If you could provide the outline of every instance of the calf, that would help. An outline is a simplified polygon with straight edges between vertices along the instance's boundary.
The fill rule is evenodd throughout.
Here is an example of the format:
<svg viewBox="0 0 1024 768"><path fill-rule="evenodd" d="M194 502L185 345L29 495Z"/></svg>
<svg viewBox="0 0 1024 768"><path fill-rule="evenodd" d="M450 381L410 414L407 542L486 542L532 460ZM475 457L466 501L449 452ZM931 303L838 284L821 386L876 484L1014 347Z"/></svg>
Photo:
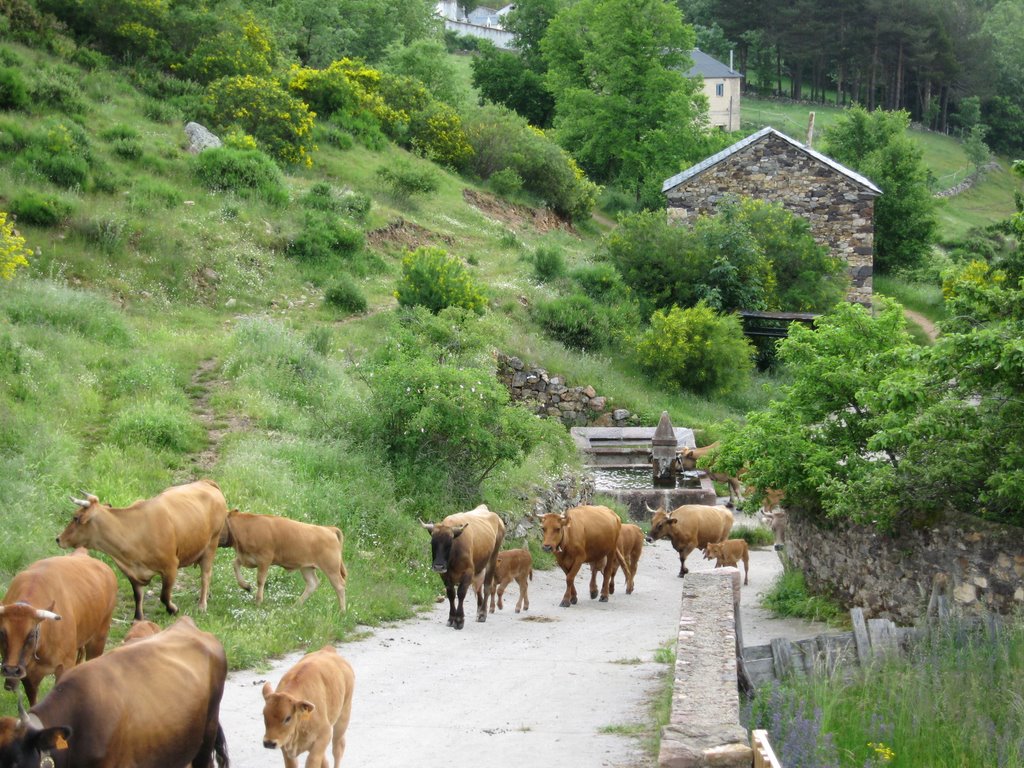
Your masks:
<svg viewBox="0 0 1024 768"><path fill-rule="evenodd" d="M519 588L519 595L515 609L515 613L520 613L521 607L524 611L529 609L528 587L528 579L532 580L533 574L531 553L526 549L513 549L499 552L496 565L496 576L490 591L490 612L494 613L495 603L495 593L497 597L497 607L503 610L503 594L508 585L515 580Z"/></svg>
<svg viewBox="0 0 1024 768"><path fill-rule="evenodd" d="M241 566L257 568L257 583L256 604L263 602L266 578L270 565L278 565L289 571L300 570L307 586L297 601L302 605L319 584L318 569L325 574L335 590L341 612L345 612L347 572L343 559L344 536L338 527L309 524L281 517L243 513L235 509L228 514L226 522L226 536L222 538L221 546L231 546L235 549L234 571L238 585L249 592L253 587L242 577Z"/></svg>
<svg viewBox="0 0 1024 768"><path fill-rule="evenodd" d="M265 733L263 743L267 749L281 749L286 768L296 768L298 756L307 751L306 768L320 768L326 765L325 758L328 746L332 748L334 768L339 768L346 744L345 734L350 718L355 675L350 664L328 645L318 651L307 654L285 673L275 691L269 682L263 686Z"/></svg>
<svg viewBox="0 0 1024 768"><path fill-rule="evenodd" d="M122 642L122 646L151 636L160 632L162 628L154 622L147 620L137 620L132 623Z"/></svg>
<svg viewBox="0 0 1024 768"><path fill-rule="evenodd" d="M731 539L716 543L709 543L706 548L706 559L716 558L716 567L731 566L735 567L741 559L744 565L744 585L748 584L749 574L749 548L747 542L742 539Z"/></svg>
<svg viewBox="0 0 1024 768"><path fill-rule="evenodd" d="M634 590L634 580L645 539L643 531L636 524L623 524L620 531L618 542L618 549L623 558L623 569L626 579L626 593L631 595ZM614 593L614 579L610 591Z"/></svg>

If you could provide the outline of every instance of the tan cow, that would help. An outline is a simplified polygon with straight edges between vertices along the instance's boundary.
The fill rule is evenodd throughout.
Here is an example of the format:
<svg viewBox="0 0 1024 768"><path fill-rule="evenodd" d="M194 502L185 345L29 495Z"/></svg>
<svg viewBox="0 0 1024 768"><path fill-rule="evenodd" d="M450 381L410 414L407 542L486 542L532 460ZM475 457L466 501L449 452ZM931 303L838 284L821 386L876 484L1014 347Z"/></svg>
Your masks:
<svg viewBox="0 0 1024 768"><path fill-rule="evenodd" d="M162 632L115 649L66 672L57 686L27 713L20 723L12 718L0 718L0 766L60 766L68 768L184 768L212 768L215 758L219 768L228 768L227 746L218 716L227 670L225 650L214 635L199 630L187 615Z"/></svg>
<svg viewBox="0 0 1024 768"><path fill-rule="evenodd" d="M232 546L235 550L234 570L238 584L248 592L253 587L242 577L241 566L257 568L256 604L263 602L265 584L270 565L278 565L288 571L301 570L306 586L298 601L301 605L318 586L317 568L324 573L335 590L341 612L345 613L347 572L343 559L344 535L338 527L315 525L275 516L242 513L236 509L229 512L226 524L227 534L222 545Z"/></svg>
<svg viewBox="0 0 1024 768"><path fill-rule="evenodd" d="M548 513L540 516L543 533L543 549L547 552L553 552L559 565L566 575L566 588L560 607L568 607L578 602L574 579L584 563L591 565L590 596L594 600L598 595L596 576L599 569L603 575L599 601L607 602L616 569L623 563L617 544L622 523L617 514L609 508L602 506L585 505L571 508L562 514Z"/></svg>
<svg viewBox="0 0 1024 768"><path fill-rule="evenodd" d="M623 558L623 569L626 580L626 593L631 595L634 590L634 582L639 560L641 556L645 537L641 528L634 524L623 524L620 531L618 542L618 549ZM610 591L614 594L614 579Z"/></svg>
<svg viewBox="0 0 1024 768"><path fill-rule="evenodd" d="M267 749L281 749L286 768L296 768L298 756L308 751L306 768L325 768L328 745L332 750L334 768L339 768L346 744L345 733L350 720L354 683L354 674L351 665L328 644L318 651L307 654L285 673L275 691L269 682L263 686L265 732L263 744Z"/></svg>
<svg viewBox="0 0 1024 768"><path fill-rule="evenodd" d="M503 595L508 585L514 580L519 588L519 595L515 608L516 613L529 609L528 586L528 581L533 579L532 557L528 549L512 549L499 552L496 564L496 573L490 592L490 613L495 611L495 594L497 598L497 608L503 610Z"/></svg>
<svg viewBox="0 0 1024 768"><path fill-rule="evenodd" d="M653 542L663 538L669 538L674 549L679 553L680 561L679 577L683 578L688 571L685 565L686 557L696 548L705 549L708 543L724 541L728 536L734 522L733 514L728 508L721 506L691 505L683 505L668 513L661 507L657 510L648 509L652 514L651 528L647 540Z"/></svg>
<svg viewBox="0 0 1024 768"><path fill-rule="evenodd" d="M709 445L699 448L684 448L677 451L680 470L691 471L698 469L697 464L700 459L714 452L719 446L719 442L717 441ZM744 498L742 486L739 477L734 477L722 472L717 472L712 467L703 470L712 481L726 484L729 490L729 504L734 506L743 502ZM741 477L745 470L741 470Z"/></svg>
<svg viewBox="0 0 1024 768"><path fill-rule="evenodd" d="M20 678L30 705L36 702L40 681L52 673L58 682L64 673L82 661L100 656L103 652L117 600L117 581L113 570L100 560L90 557L86 549L80 548L70 555L51 557L36 561L14 576L0 606L0 649L3 655L2 672L7 690L14 690Z"/></svg>
<svg viewBox="0 0 1024 768"><path fill-rule="evenodd" d="M731 566L735 567L741 559L744 565L744 585L748 584L749 574L749 548L747 542L742 539L729 539L724 541L709 543L706 548L706 555L707 559L716 558L716 567Z"/></svg>
<svg viewBox="0 0 1024 768"><path fill-rule="evenodd" d="M442 577L450 607L447 625L460 630L464 625L464 599L470 584L480 584L476 590L478 611L477 622L485 622L487 617L486 596L490 594L495 576L497 559L505 534L505 525L499 516L488 509L486 505L481 505L470 511L450 515L437 524L420 522L431 536L432 569Z"/></svg>
<svg viewBox="0 0 1024 768"><path fill-rule="evenodd" d="M175 614L179 608L170 600L179 567L199 564L201 572L201 588L198 608L205 613L213 563L228 510L224 497L215 481L203 479L189 484L172 486L153 498L137 501L127 508L114 508L101 504L96 496L87 493L85 500L71 498L80 508L56 541L61 548L85 547L106 553L111 557L132 584L135 604L135 619L143 619L143 589L158 573L162 579L161 600L169 614Z"/></svg>
<svg viewBox="0 0 1024 768"><path fill-rule="evenodd" d="M162 629L160 625L148 620L136 620L132 624L122 641L122 645L126 645L151 636L160 632Z"/></svg>

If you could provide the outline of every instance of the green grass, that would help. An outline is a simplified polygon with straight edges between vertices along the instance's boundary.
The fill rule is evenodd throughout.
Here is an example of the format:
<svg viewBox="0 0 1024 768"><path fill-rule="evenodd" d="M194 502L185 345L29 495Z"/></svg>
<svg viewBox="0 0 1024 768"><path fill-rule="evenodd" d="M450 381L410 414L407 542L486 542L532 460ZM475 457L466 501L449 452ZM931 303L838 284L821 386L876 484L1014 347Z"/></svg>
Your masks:
<svg viewBox="0 0 1024 768"><path fill-rule="evenodd" d="M730 532L729 539L744 539L750 547L760 547L772 545L774 542L774 534L770 529L761 524L756 524L750 525L745 524L734 526Z"/></svg>
<svg viewBox="0 0 1024 768"><path fill-rule="evenodd" d="M933 322L937 322L945 317L945 307L940 286L936 284L913 282L891 275L876 275L873 279L873 288L875 293L893 298L905 307L922 314Z"/></svg>
<svg viewBox="0 0 1024 768"><path fill-rule="evenodd" d="M824 596L812 595L808 592L803 572L787 567L762 597L762 605L778 616L800 618L815 621L821 621L833 626L845 626L848 622L847 616L838 603Z"/></svg>

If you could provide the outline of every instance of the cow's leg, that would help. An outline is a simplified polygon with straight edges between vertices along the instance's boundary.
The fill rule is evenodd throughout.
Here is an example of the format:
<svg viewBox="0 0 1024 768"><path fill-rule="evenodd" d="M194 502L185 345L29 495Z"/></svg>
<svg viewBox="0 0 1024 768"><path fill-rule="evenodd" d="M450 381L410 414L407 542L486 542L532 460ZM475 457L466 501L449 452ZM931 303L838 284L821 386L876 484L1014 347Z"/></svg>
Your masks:
<svg viewBox="0 0 1024 768"><path fill-rule="evenodd" d="M135 620L141 620L144 618L142 609L144 593L144 586L142 583L130 580L132 585L134 602L135 604Z"/></svg>
<svg viewBox="0 0 1024 768"><path fill-rule="evenodd" d="M599 568L603 568L603 560L600 564L594 562L590 563L591 571L591 576L589 588L590 593L590 597L592 600L597 598L598 594L596 579L597 573Z"/></svg>
<svg viewBox="0 0 1024 768"><path fill-rule="evenodd" d="M340 612L344 613L347 607L346 596L346 579L341 572L332 573L331 571L324 571L336 593L338 599Z"/></svg>
<svg viewBox="0 0 1024 768"><path fill-rule="evenodd" d="M494 584L493 580L488 581L485 575L480 589L476 590L477 604L477 622L486 622L488 611L488 596L493 588Z"/></svg>
<svg viewBox="0 0 1024 768"><path fill-rule="evenodd" d="M497 604L498 608L503 610L503 596L509 582L507 580L503 580L498 584L496 586ZM493 610L493 601L492 603L492 612Z"/></svg>
<svg viewBox="0 0 1024 768"><path fill-rule="evenodd" d="M257 575L256 579L257 583L256 598L256 604L258 605L263 602L265 591L265 585L269 570L270 564L265 562L261 562L257 564Z"/></svg>
<svg viewBox="0 0 1024 768"><path fill-rule="evenodd" d="M341 712L338 719L335 723L333 729L333 745L334 768L340 768L340 764L346 747L346 732L350 720L352 701L352 688L347 688Z"/></svg>
<svg viewBox="0 0 1024 768"><path fill-rule="evenodd" d="M22 682L26 697L30 706L32 706L37 702L38 691L40 680L27 676L22 678Z"/></svg>
<svg viewBox="0 0 1024 768"><path fill-rule="evenodd" d="M521 608L528 611L529 603L527 589L527 579L525 575L517 578L517 583L519 587L519 598L514 612L519 613Z"/></svg>
<svg viewBox="0 0 1024 768"><path fill-rule="evenodd" d="M243 576L241 568L242 564L240 556L236 555L234 560L233 567L237 583L244 590L248 592L252 592L252 585Z"/></svg>
<svg viewBox="0 0 1024 768"><path fill-rule="evenodd" d="M207 548L199 562L201 573L201 586L200 599L198 607L199 611L206 612L211 580L213 564L218 547L219 536L214 538L211 544Z"/></svg>
<svg viewBox="0 0 1024 768"><path fill-rule="evenodd" d="M450 609L447 626L454 627L456 623L456 590L454 584L451 580L449 574L445 572L442 576Z"/></svg>
<svg viewBox="0 0 1024 768"><path fill-rule="evenodd" d="M172 568L162 574L161 601L164 605L168 613L172 615L178 613L178 608L171 599L172 590L176 580L177 568Z"/></svg>
<svg viewBox="0 0 1024 768"><path fill-rule="evenodd" d="M327 749L330 744L331 734L327 733L321 738L315 741L309 751L305 764L305 768L324 768Z"/></svg>
<svg viewBox="0 0 1024 768"><path fill-rule="evenodd" d="M455 618L455 628L461 630L464 626L465 619L464 610L464 600L472 581L472 573L465 573L459 583L457 593L457 604Z"/></svg>
<svg viewBox="0 0 1024 768"><path fill-rule="evenodd" d="M603 578L601 591L600 602L608 602L609 596L614 590L614 580L618 564L616 557L610 556L605 559L603 566Z"/></svg>
<svg viewBox="0 0 1024 768"><path fill-rule="evenodd" d="M680 561L680 567L679 578L682 578L689 572L685 565L686 558L689 555L693 548L691 547L678 550Z"/></svg>
<svg viewBox="0 0 1024 768"><path fill-rule="evenodd" d="M571 564L570 568L566 572L566 590L559 607L568 607L578 602L577 594L574 581L582 565L582 561L578 561Z"/></svg>
<svg viewBox="0 0 1024 768"><path fill-rule="evenodd" d="M81 663L83 654L86 660L102 655L105 646L109 630L99 633L89 640L80 651L77 663Z"/></svg>
<svg viewBox="0 0 1024 768"><path fill-rule="evenodd" d="M317 587L319 583L319 578L314 567L302 567L300 570L305 581L306 586L298 601L300 605L304 603Z"/></svg>

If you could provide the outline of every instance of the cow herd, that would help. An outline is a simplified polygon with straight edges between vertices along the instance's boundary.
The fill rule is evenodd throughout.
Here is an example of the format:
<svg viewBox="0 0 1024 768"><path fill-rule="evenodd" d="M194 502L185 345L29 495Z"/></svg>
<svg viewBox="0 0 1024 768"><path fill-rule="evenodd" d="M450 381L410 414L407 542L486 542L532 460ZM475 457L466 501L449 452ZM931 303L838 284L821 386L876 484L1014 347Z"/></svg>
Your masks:
<svg viewBox="0 0 1024 768"><path fill-rule="evenodd" d="M221 641L184 616L165 629L143 617L143 590L157 574L162 578L160 599L170 615L178 612L171 593L180 567L197 564L202 574L198 610L206 609L213 563L219 546L235 550L234 570L239 586L251 590L240 568L257 568L256 603L261 602L270 565L301 571L306 583L300 604L318 587L320 570L334 587L342 613L346 607L342 530L271 516L230 511L216 482L201 479L119 509L102 504L95 495L72 499L78 509L56 542L73 553L36 561L14 576L0 605L0 669L8 691L17 691L19 718L0 717L0 768L117 768L227 767L229 755L218 715L228 668ZM306 752L308 768L325 766L328 749L337 767L343 755L354 686L354 670L330 645L304 656L274 687L264 685L264 747L281 750L287 768ZM477 598L477 621L484 622L513 580L520 589L515 611L529 610L528 582L534 573L528 549L503 549L505 525L499 516L483 505L422 526L430 535L431 567L441 577L449 604L448 626L464 628L464 599L471 586ZM608 602L620 566L630 594L645 538L639 526L625 523L608 507L587 505L538 516L545 550L553 554L567 581L561 607L577 604L576 575L585 564L591 566L590 598ZM668 537L680 556L680 578L686 574L685 558L697 547L725 562L747 561L746 552L708 548L726 540L734 520L728 508L688 505L669 512L654 509L648 542ZM89 549L106 553L129 580L134 595L135 621L120 647L105 650L117 598L117 578L106 563L89 555ZM40 681L52 674L57 684L38 701ZM21 706L22 687L31 709Z"/></svg>

